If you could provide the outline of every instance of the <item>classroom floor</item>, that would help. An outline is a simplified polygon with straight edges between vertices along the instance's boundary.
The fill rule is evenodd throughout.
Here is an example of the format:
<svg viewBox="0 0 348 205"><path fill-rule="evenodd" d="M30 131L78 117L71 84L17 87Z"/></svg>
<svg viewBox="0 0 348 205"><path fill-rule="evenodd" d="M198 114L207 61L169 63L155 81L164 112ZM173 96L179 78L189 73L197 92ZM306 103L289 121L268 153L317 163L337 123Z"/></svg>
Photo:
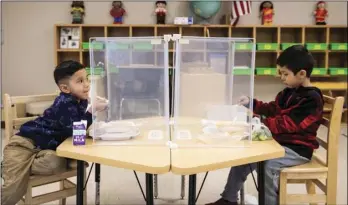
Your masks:
<svg viewBox="0 0 348 205"><path fill-rule="evenodd" d="M115 168L107 166L101 166L101 204L139 205L145 203L135 177L133 171ZM187 195L188 177L186 177L186 195L184 200L180 200L181 181L181 177L173 174L158 175L159 193L159 199L155 200L155 204L160 205L168 205L187 204ZM339 144L338 184L337 204L347 204L347 127L343 126ZM224 187L227 176L230 169L224 169L209 173L206 181L199 198L196 204L203 204L217 200ZM95 196L94 169L93 169L87 186L88 196L88 204L94 204ZM251 175L247 181L245 188L245 193L257 197L257 193ZM48 191L53 191L59 188L59 184L54 184L43 187L34 189L32 194L42 194ZM304 193L306 190L304 185L290 185L288 189L290 193ZM144 190L145 182L145 177L144 173L137 173ZM197 180L197 194L204 175L204 173L198 175ZM76 204L75 197L71 197L67 199L67 204ZM319 135L325 134L325 128L321 128ZM320 149L319 154L325 154ZM50 204L58 204L58 202L51 202Z"/></svg>

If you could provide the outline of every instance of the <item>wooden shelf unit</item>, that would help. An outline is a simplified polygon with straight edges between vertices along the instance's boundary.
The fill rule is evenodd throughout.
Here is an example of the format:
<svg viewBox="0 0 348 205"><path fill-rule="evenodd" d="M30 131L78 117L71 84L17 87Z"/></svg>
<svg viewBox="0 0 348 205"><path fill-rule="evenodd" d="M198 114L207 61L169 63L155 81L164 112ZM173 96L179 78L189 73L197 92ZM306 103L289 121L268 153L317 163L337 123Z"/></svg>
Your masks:
<svg viewBox="0 0 348 205"><path fill-rule="evenodd" d="M229 25L192 25L188 26L182 25L120 25L98 24L57 24L55 27L55 64L67 59L72 59L77 60L89 66L88 50L82 49L82 42L88 42L90 37L128 37L151 36L162 36L166 34L173 34L177 33L186 36L221 37L235 37L254 38L258 49L259 49L259 43L268 44L270 49L257 50L255 67L266 67L276 69L276 57L282 52L284 44L300 44L307 45L309 42L314 50L310 50L316 60L315 67L317 70L312 75L326 77L333 75L346 75L347 71L337 71L337 69L347 68L347 49L335 50L331 49L331 43L347 44L347 28L344 26L305 26L300 25L288 26L242 26L232 27ZM80 49L60 49L60 27L78 27L80 30ZM170 52L173 52L173 47L170 43ZM329 69L336 68L335 74ZM274 48L270 48L271 43ZM323 46L326 48L317 48Z"/></svg>
<svg viewBox="0 0 348 205"><path fill-rule="evenodd" d="M276 59L283 50L283 46L295 44L300 44L308 46L315 50L310 50L315 59L315 66L316 70L312 73L314 83L317 83L319 88L330 93L334 91L346 93L347 87L347 42L347 27L343 25L341 26L306 26L302 25L272 26L256 26L250 25L233 27L229 25L168 25L136 25L90 24L56 24L54 28L55 30L54 48L55 56L55 66L64 60L70 59L79 61L89 67L89 49L82 49L82 42L88 42L90 37L128 37L151 36L162 36L166 34L180 34L184 36L225 37L254 38L258 49L260 43L268 45L269 49L257 50L256 53L255 65L256 69L261 68L270 68L272 72L256 73L256 78L264 78L277 77L276 66ZM73 27L79 28L80 32L79 49L60 49L60 28L71 28ZM169 50L172 55L174 53L173 44L169 44ZM343 44L343 49L337 49L337 44ZM173 58L169 56L169 62L171 67ZM332 49L331 44L336 44L336 49ZM268 47L264 45L264 48Z"/></svg>

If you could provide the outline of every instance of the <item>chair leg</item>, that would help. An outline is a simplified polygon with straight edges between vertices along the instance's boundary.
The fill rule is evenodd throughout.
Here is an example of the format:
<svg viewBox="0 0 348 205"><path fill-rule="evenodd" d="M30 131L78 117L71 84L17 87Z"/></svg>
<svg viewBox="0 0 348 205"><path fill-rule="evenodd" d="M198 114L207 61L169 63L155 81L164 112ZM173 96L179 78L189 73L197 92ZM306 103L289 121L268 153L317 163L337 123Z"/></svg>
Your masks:
<svg viewBox="0 0 348 205"><path fill-rule="evenodd" d="M279 204L282 205L286 205L287 191L287 174L283 172L280 172L279 183Z"/></svg>
<svg viewBox="0 0 348 205"><path fill-rule="evenodd" d="M154 176L154 180L153 178L154 182L154 198L157 199L158 197L158 176L156 173Z"/></svg>
<svg viewBox="0 0 348 205"><path fill-rule="evenodd" d="M65 185L64 180L62 180L59 182L60 186L60 190L64 190L65 189ZM59 200L59 205L66 205L66 198L63 198Z"/></svg>
<svg viewBox="0 0 348 205"><path fill-rule="evenodd" d="M327 196L326 204L329 205L333 204L337 204L337 198L336 200L337 194L337 179L331 179L330 181L330 175L329 175L327 180L326 181ZM331 178L335 178L333 177L331 176ZM334 174L336 174L335 172ZM336 175L335 177L337 177Z"/></svg>
<svg viewBox="0 0 348 205"><path fill-rule="evenodd" d="M182 175L181 178L181 199L184 199L185 195L185 175Z"/></svg>
<svg viewBox="0 0 348 205"><path fill-rule="evenodd" d="M25 200L24 204L28 205L26 204L32 204L32 187L29 183L25 196Z"/></svg>
<svg viewBox="0 0 348 205"><path fill-rule="evenodd" d="M307 193L310 194L316 194L315 185L311 180L306 180L306 185ZM316 203L312 203L309 205L317 205Z"/></svg>

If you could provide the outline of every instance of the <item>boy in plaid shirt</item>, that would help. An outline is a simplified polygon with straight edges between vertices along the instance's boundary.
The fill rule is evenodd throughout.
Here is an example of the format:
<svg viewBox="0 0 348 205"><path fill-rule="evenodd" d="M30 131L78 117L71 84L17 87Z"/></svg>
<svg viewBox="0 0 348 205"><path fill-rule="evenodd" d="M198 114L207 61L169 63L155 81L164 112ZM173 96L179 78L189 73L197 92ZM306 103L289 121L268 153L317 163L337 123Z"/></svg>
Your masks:
<svg viewBox="0 0 348 205"><path fill-rule="evenodd" d="M295 45L284 50L277 59L277 64L279 67L279 72L282 81L286 88L276 95L275 101L267 103L254 99L253 104L253 110L255 114L262 116L262 121L271 131L274 139L285 148L285 156L281 158L270 160L265 163L265 204L272 205L279 204L279 197L278 193L279 187L279 173L282 168L300 165L308 162L311 160L314 149L318 149L319 145L316 139L317 131L321 123L324 103L321 91L317 88L312 86L310 82L311 73L313 69L314 59L307 49L300 45ZM238 197L238 193L250 172L256 169L256 163L238 166L231 168L226 186L221 198L217 201L207 205L237 205ZM240 103L246 106L250 101L248 97L244 96L240 98Z"/></svg>
<svg viewBox="0 0 348 205"><path fill-rule="evenodd" d="M15 135L11 137L9 142L5 147L3 152L4 154L2 174L4 181L2 188L2 193L1 204L6 205L14 205L21 199L26 192L29 180L31 174L40 175L50 175L61 172L69 168L75 167L68 164L67 159L58 157L55 152L56 148L65 140L72 135L73 130L72 126L75 121L87 120L88 127L92 124L92 117L91 108L87 110L89 96L90 84L85 67L79 63L74 61L66 61L58 65L54 72L54 79L61 92L50 107L44 111L43 115L31 121L24 123L20 128L19 132ZM97 99L93 105L94 109L98 111L104 110L107 106L106 102Z"/></svg>

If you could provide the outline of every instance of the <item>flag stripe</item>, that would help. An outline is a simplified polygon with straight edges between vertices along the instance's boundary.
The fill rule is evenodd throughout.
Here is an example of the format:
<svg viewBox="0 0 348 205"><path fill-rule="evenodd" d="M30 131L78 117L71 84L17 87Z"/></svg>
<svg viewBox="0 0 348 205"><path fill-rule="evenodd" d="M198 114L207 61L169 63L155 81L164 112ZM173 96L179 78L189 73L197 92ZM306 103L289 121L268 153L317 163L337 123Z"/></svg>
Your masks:
<svg viewBox="0 0 348 205"><path fill-rule="evenodd" d="M252 13L251 12L251 1L233 1L232 3L232 7L231 18L234 19L241 16Z"/></svg>
<svg viewBox="0 0 348 205"><path fill-rule="evenodd" d="M251 2L249 0L247 3L247 9L248 13L251 13L251 4L250 6Z"/></svg>
<svg viewBox="0 0 348 205"><path fill-rule="evenodd" d="M242 12L242 13L246 13L245 10L245 3L244 2L240 4L240 5Z"/></svg>
<svg viewBox="0 0 348 205"><path fill-rule="evenodd" d="M240 2L242 3L238 4L238 8L239 14L240 16L244 14L244 12L242 8L244 3L245 2Z"/></svg>
<svg viewBox="0 0 348 205"><path fill-rule="evenodd" d="M240 5L234 2L233 3L233 9L232 9L234 12L235 13L235 17L239 16L238 5Z"/></svg>

